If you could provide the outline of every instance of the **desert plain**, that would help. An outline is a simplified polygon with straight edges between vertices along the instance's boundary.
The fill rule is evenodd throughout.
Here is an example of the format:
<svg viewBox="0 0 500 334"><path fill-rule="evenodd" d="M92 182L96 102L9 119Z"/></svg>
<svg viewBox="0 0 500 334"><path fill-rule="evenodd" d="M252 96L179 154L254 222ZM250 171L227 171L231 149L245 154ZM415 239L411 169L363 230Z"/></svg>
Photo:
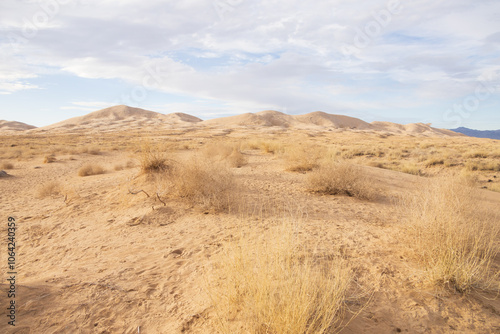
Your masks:
<svg viewBox="0 0 500 334"><path fill-rule="evenodd" d="M204 121L186 114L165 115L124 106L116 106L39 129L6 122L0 129L0 169L6 172L0 179L1 223L1 333L446 333L500 333L499 267L500 141L469 137L423 124L366 123L358 119L318 112L295 116L269 111ZM10 216L16 220L16 327L7 324L7 223Z"/></svg>

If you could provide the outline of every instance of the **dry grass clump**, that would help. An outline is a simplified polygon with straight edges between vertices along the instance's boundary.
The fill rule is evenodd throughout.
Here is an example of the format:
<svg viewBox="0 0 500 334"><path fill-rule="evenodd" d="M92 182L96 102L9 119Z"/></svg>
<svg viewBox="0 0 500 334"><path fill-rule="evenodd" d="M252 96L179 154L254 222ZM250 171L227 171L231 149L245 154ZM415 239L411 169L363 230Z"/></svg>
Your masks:
<svg viewBox="0 0 500 334"><path fill-rule="evenodd" d="M59 181L52 181L39 186L36 192L36 196L41 199L42 198L47 198L45 197L60 195L62 192L62 187Z"/></svg>
<svg viewBox="0 0 500 334"><path fill-rule="evenodd" d="M10 162L2 162L4 163L0 164L0 169L9 170L14 168L14 165Z"/></svg>
<svg viewBox="0 0 500 334"><path fill-rule="evenodd" d="M165 173L164 177L169 178L172 188L171 192L178 197L186 199L194 205L199 205L204 208L213 210L217 212L228 212L237 206L237 188L234 176L228 168L223 165L214 163L210 161L195 159L194 158L186 162L176 164L172 171Z"/></svg>
<svg viewBox="0 0 500 334"><path fill-rule="evenodd" d="M171 162L167 158L165 152L158 148L148 143L143 145L140 155L139 159L141 172L144 174L148 174L167 171L171 168Z"/></svg>
<svg viewBox="0 0 500 334"><path fill-rule="evenodd" d="M319 160L326 154L326 150L321 147L315 146L311 146L291 145L286 148L284 153L285 165L286 170L294 172L305 172L310 171L319 166Z"/></svg>
<svg viewBox="0 0 500 334"><path fill-rule="evenodd" d="M492 212L487 212L482 206L480 196L469 178L449 177L431 180L415 194L403 201L403 210L406 216L411 238L409 243L425 269L425 277L429 282L442 286L450 286L460 292L467 292L474 288L489 288L495 281L499 273L492 273L492 262L498 253L497 240L499 235L498 218L493 216Z"/></svg>
<svg viewBox="0 0 500 334"><path fill-rule="evenodd" d="M87 164L85 165L79 169L78 174L79 176L83 177L88 176L101 174L105 173L105 169L99 165Z"/></svg>
<svg viewBox="0 0 500 334"><path fill-rule="evenodd" d="M240 168L248 163L247 158L241 152L239 145L231 145L223 143L211 143L204 146L202 150L204 157L208 159L220 161L224 160L228 163L230 167Z"/></svg>
<svg viewBox="0 0 500 334"><path fill-rule="evenodd" d="M320 193L332 195L346 195L363 199L374 199L376 196L376 191L371 185L371 183L360 166L355 165L344 162L333 162L329 161L323 163L308 176L307 181L307 186L309 190L316 193Z"/></svg>
<svg viewBox="0 0 500 334"><path fill-rule="evenodd" d="M55 156L51 154L52 155L48 155L44 157L44 159L43 163L52 163L56 161L56 157Z"/></svg>
<svg viewBox="0 0 500 334"><path fill-rule="evenodd" d="M336 257L314 261L301 244L290 222L285 222L283 226L269 230L264 233L255 232L236 240L229 241L214 264L214 282L210 282L209 293L212 299L217 316L216 328L224 333L270 333L276 334L331 333L339 329L340 323L343 319L343 307L352 278L352 273L345 260Z"/></svg>

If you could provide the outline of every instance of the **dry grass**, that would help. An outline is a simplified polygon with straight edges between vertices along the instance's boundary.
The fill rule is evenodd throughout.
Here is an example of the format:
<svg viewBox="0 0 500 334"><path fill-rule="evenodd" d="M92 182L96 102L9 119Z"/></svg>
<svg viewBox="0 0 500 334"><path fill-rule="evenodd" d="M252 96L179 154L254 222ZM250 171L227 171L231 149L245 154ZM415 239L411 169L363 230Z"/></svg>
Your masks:
<svg viewBox="0 0 500 334"><path fill-rule="evenodd" d="M4 162L0 164L0 169L9 170L14 168L14 165L10 162Z"/></svg>
<svg viewBox="0 0 500 334"><path fill-rule="evenodd" d="M208 144L203 147L202 152L203 156L207 159L217 161L226 161L230 167L240 168L248 163L246 156L241 153L240 145L232 144L220 143L212 143Z"/></svg>
<svg viewBox="0 0 500 334"><path fill-rule="evenodd" d="M55 156L51 154L52 155L48 155L44 157L44 159L43 163L52 163L56 161L56 157Z"/></svg>
<svg viewBox="0 0 500 334"><path fill-rule="evenodd" d="M471 181L464 178L452 177L443 178L430 180L428 184L403 202L403 211L408 220L408 227L412 238L409 242L425 269L425 277L429 282L442 286L450 286L461 292L467 292L474 288L487 288L491 286L497 277L497 273L491 273L492 261L498 253L496 242L499 235L499 229L496 218L482 207L480 196Z"/></svg>
<svg viewBox="0 0 500 334"><path fill-rule="evenodd" d="M165 152L158 147L153 145L150 143L146 143L142 145L140 156L139 159L141 172L144 174L148 174L160 172L165 172L171 168L171 163L167 157Z"/></svg>
<svg viewBox="0 0 500 334"><path fill-rule="evenodd" d="M345 261L339 257L315 261L302 246L292 223L286 221L282 226L269 230L264 233L256 231L247 236L243 236L238 240L232 240L227 243L219 258L214 261L214 281L210 282L209 293L212 299L217 316L216 328L222 333L271 333L275 334L330 333L335 332L343 319L343 306L351 280L351 271Z"/></svg>
<svg viewBox="0 0 500 334"><path fill-rule="evenodd" d="M173 170L162 175L168 179L172 188L171 193L175 194L176 196L187 200L194 205L198 205L205 209L220 212L228 212L237 206L238 196L236 182L234 176L228 168L221 164L215 164L211 161L193 158L186 162L175 164Z"/></svg>
<svg viewBox="0 0 500 334"><path fill-rule="evenodd" d="M59 181L52 181L47 183L46 183L38 187L36 193L37 198L47 198L45 197L60 195L62 192L62 187Z"/></svg>
<svg viewBox="0 0 500 334"><path fill-rule="evenodd" d="M376 196L376 191L371 185L370 180L369 180L360 166L355 165L344 162L323 162L319 167L309 174L307 181L308 190L312 192L333 195L346 195L363 199L374 199Z"/></svg>
<svg viewBox="0 0 500 334"><path fill-rule="evenodd" d="M85 165L79 169L78 174L79 176L83 177L88 176L101 174L105 173L105 169L99 165L87 164Z"/></svg>
<svg viewBox="0 0 500 334"><path fill-rule="evenodd" d="M322 147L315 146L309 145L291 145L286 147L284 152L285 168L286 170L294 172L305 172L310 171L319 166L319 160L326 154L326 150Z"/></svg>

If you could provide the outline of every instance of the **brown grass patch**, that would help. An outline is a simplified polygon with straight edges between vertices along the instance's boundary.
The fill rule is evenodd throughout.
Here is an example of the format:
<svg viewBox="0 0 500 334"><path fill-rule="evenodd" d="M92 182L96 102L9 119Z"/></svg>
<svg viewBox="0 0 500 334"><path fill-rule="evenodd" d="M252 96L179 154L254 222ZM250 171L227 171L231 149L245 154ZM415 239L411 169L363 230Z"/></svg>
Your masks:
<svg viewBox="0 0 500 334"><path fill-rule="evenodd" d="M425 276L429 282L442 286L450 286L461 292L467 292L474 288L487 288L493 285L498 275L497 271L492 273L492 261L498 253L497 242L499 230L496 217L490 212L485 211L481 204L480 195L471 181L464 178L449 177L431 180L415 194L408 197L403 203L402 209L407 219L408 226L412 238L409 244L425 269Z"/></svg>
<svg viewBox="0 0 500 334"><path fill-rule="evenodd" d="M308 145L304 146L298 145L292 145L285 148L284 156L285 162L285 166L286 170L294 172L305 172L310 171L319 166L319 160L323 157L326 152L322 147Z"/></svg>
<svg viewBox="0 0 500 334"><path fill-rule="evenodd" d="M55 156L53 155L48 155L44 157L44 159L43 163L52 163L56 161L57 160Z"/></svg>
<svg viewBox="0 0 500 334"><path fill-rule="evenodd" d="M36 196L41 199L42 198L51 197L62 194L62 187L59 181L52 181L39 186L36 192Z"/></svg>
<svg viewBox="0 0 500 334"><path fill-rule="evenodd" d="M345 195L370 200L376 198L376 191L371 185L371 183L360 166L355 165L344 162L324 162L316 169L308 175L307 182L308 191L332 195Z"/></svg>
<svg viewBox="0 0 500 334"><path fill-rule="evenodd" d="M171 161L167 158L166 153L157 146L152 146L154 145L147 143L142 146L140 155L139 159L141 172L144 174L148 174L161 172L165 172L171 168Z"/></svg>
<svg viewBox="0 0 500 334"><path fill-rule="evenodd" d="M209 209L218 212L228 212L237 207L238 196L236 183L233 174L228 168L221 164L215 164L210 161L192 158L186 162L175 164L171 172L162 174L171 181L172 193L179 197L187 200L194 205L198 205L205 209Z"/></svg>
<svg viewBox="0 0 500 334"><path fill-rule="evenodd" d="M87 164L80 168L78 172L78 175L82 177L88 176L101 174L105 173L105 169L99 165Z"/></svg>
<svg viewBox="0 0 500 334"><path fill-rule="evenodd" d="M214 260L214 277L208 289L217 315L216 327L221 333L271 333L275 334L332 333L339 329L340 323L343 319L343 307L352 278L352 273L345 260L339 257L319 260L314 260L304 247L297 234L293 223L288 220L281 226L275 227L263 233L256 230L246 236L242 236L237 240L233 239L226 244L220 256Z"/></svg>

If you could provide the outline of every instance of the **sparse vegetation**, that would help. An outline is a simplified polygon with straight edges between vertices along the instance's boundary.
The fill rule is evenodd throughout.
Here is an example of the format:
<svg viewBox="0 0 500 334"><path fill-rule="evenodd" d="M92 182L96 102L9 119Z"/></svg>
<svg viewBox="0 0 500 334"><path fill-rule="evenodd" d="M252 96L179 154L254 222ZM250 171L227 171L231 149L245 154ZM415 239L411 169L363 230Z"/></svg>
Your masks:
<svg viewBox="0 0 500 334"><path fill-rule="evenodd" d="M144 174L148 174L167 171L171 168L171 162L166 158L166 153L161 150L156 145L156 147L149 143L143 145L139 158L141 171Z"/></svg>
<svg viewBox="0 0 500 334"><path fill-rule="evenodd" d="M247 160L245 156L241 152L239 145L231 145L223 143L210 143L203 147L202 152L205 158L210 160L221 161L226 161L230 167L239 168L247 164Z"/></svg>
<svg viewBox="0 0 500 334"><path fill-rule="evenodd" d="M204 208L216 211L223 211L228 212L237 205L236 184L233 174L221 164L215 164L212 162L193 158L187 162L175 164L175 168L169 173L162 174L169 179L172 184L172 193L181 198L183 198L195 205L199 205Z"/></svg>
<svg viewBox="0 0 500 334"><path fill-rule="evenodd" d="M286 221L283 225L262 233L255 232L248 236L243 236L238 240L234 239L227 243L222 254L214 263L215 273L215 282L211 282L210 291L218 319L216 324L219 331L225 333L243 332L248 333L273 333L277 334L328 333L334 332L343 318L342 310L352 278L351 271L345 260L339 257L314 261L295 234L293 223Z"/></svg>
<svg viewBox="0 0 500 334"><path fill-rule="evenodd" d="M105 173L105 172L104 168L98 165L91 164L87 164L80 168L78 172L78 175L83 177L88 176L101 174Z"/></svg>
<svg viewBox="0 0 500 334"><path fill-rule="evenodd" d="M346 195L363 199L372 199L376 196L376 192L364 173L360 166L355 165L344 162L333 162L329 161L323 163L316 169L308 175L307 183L308 189L312 192L333 195Z"/></svg>
<svg viewBox="0 0 500 334"><path fill-rule="evenodd" d="M38 187L36 192L36 196L41 199L46 197L60 195L62 191L62 187L59 181L52 181L47 183L46 183Z"/></svg>
<svg viewBox="0 0 500 334"><path fill-rule="evenodd" d="M326 152L322 147L318 147L297 145L290 145L285 148L284 156L285 162L285 166L286 170L294 172L307 172L312 170L317 167L318 167L319 161L324 155Z"/></svg>
<svg viewBox="0 0 500 334"><path fill-rule="evenodd" d="M499 274L492 271L492 261L498 253L497 244L499 229L496 218L482 206L480 196L469 179L452 177L429 180L428 184L403 202L403 207L412 239L409 243L425 270L426 279L432 283L442 286L450 286L461 292L468 292L474 288L489 288Z"/></svg>
<svg viewBox="0 0 500 334"><path fill-rule="evenodd" d="M56 161L56 157L53 155L48 155L44 157L44 161L42 162L47 163L52 163Z"/></svg>

